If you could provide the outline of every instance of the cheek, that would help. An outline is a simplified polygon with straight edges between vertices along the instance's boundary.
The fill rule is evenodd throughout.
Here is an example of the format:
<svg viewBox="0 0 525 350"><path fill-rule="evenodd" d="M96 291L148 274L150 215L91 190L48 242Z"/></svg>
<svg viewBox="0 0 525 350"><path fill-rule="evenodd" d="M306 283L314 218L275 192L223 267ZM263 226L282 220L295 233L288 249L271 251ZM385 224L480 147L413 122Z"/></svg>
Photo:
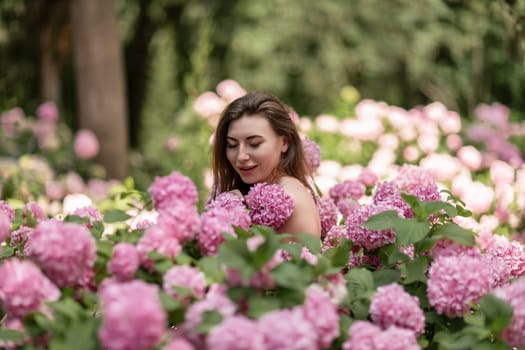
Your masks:
<svg viewBox="0 0 525 350"><path fill-rule="evenodd" d="M235 163L236 154L234 150L227 149L226 154L226 156L229 162L233 164L234 163Z"/></svg>

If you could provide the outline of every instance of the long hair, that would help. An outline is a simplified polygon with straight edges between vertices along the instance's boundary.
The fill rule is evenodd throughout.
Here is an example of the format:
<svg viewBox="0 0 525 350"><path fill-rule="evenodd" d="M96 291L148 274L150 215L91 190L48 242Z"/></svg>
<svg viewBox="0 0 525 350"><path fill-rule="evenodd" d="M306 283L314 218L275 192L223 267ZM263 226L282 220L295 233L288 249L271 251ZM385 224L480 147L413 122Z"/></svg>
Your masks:
<svg viewBox="0 0 525 350"><path fill-rule="evenodd" d="M295 126L289 115L286 107L280 100L271 94L260 92L252 92L231 102L222 113L216 129L211 155L211 161L214 185L211 195L213 199L220 193L236 189L240 190L245 195L251 186L243 182L230 163L226 156L227 144L227 136L230 124L244 116L260 115L266 118L277 135L284 136L288 143L288 150L282 154L277 171L278 176L288 176L295 177L309 189L315 197L315 193L308 182L308 175L302 142Z"/></svg>

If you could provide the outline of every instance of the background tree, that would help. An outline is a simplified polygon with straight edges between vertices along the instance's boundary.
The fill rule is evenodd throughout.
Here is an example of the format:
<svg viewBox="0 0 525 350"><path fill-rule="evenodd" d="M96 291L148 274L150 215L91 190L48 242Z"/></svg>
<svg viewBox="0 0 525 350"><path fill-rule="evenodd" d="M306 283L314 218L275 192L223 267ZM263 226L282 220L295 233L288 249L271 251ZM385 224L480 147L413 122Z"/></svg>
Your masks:
<svg viewBox="0 0 525 350"><path fill-rule="evenodd" d="M78 108L81 127L93 130L101 142L100 154L98 160L106 168L108 177L122 179L127 175L127 133L126 104L123 65L115 10L113 1L105 0L72 0L71 7L74 57L78 97Z"/></svg>

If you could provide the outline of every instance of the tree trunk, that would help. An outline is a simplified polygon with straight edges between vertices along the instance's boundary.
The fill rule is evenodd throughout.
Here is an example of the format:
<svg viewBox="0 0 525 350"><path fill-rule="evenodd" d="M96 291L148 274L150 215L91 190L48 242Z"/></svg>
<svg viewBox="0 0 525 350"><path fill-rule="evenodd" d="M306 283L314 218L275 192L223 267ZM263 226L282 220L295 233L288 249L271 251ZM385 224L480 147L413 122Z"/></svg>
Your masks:
<svg viewBox="0 0 525 350"><path fill-rule="evenodd" d="M110 0L72 0L71 9L74 57L80 126L91 130L97 135L101 147L97 161L106 168L109 178L123 179L127 174L127 128L125 87L122 56L118 31L114 1Z"/></svg>

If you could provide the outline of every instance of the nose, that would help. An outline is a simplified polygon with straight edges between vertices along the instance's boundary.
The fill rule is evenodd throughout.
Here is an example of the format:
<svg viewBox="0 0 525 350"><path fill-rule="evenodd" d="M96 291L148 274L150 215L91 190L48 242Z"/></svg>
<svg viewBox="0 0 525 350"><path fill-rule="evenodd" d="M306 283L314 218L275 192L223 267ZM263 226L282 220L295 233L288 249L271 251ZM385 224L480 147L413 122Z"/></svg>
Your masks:
<svg viewBox="0 0 525 350"><path fill-rule="evenodd" d="M245 146L244 145L240 145L239 147L238 160L241 161L245 161L249 160L250 157L248 152Z"/></svg>

